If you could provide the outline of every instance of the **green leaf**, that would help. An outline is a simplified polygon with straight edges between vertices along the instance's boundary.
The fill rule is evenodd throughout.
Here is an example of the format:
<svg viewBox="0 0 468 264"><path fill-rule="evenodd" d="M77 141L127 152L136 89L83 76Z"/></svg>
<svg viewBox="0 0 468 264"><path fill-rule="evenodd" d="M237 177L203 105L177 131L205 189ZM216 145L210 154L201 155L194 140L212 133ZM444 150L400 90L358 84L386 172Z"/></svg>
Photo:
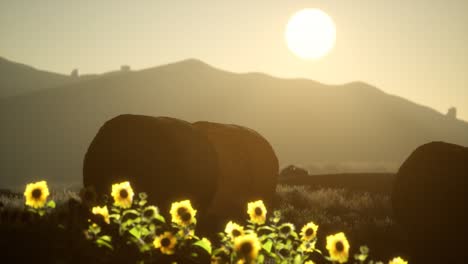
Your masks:
<svg viewBox="0 0 468 264"><path fill-rule="evenodd" d="M274 239L279 236L277 235L279 234L274 233L270 233L272 234L268 234L266 237L270 239Z"/></svg>
<svg viewBox="0 0 468 264"><path fill-rule="evenodd" d="M210 243L208 239L204 238L198 241L193 244L195 246L201 247L203 249L209 254L211 255L212 251L211 243Z"/></svg>
<svg viewBox="0 0 468 264"><path fill-rule="evenodd" d="M120 218L120 214L111 214L110 213L109 218L117 220L121 219Z"/></svg>
<svg viewBox="0 0 468 264"><path fill-rule="evenodd" d="M216 249L212 252L213 257L214 256L216 256L222 253L223 253L227 252L222 248L218 248Z"/></svg>
<svg viewBox="0 0 468 264"><path fill-rule="evenodd" d="M267 242L263 244L263 249L270 253L273 245L273 242L270 240L267 241Z"/></svg>
<svg viewBox="0 0 468 264"><path fill-rule="evenodd" d="M110 237L112 236L104 235L100 237L99 238L99 239L109 242L111 242L112 238Z"/></svg>
<svg viewBox="0 0 468 264"><path fill-rule="evenodd" d="M139 214L139 212L137 210L133 209L127 209L129 210L125 210L122 215L123 216L127 215L128 214L140 215Z"/></svg>
<svg viewBox="0 0 468 264"><path fill-rule="evenodd" d="M141 253L145 252L150 251L154 248L149 244L142 244L144 245L140 246L140 252L143 252Z"/></svg>
<svg viewBox="0 0 468 264"><path fill-rule="evenodd" d="M155 216L155 218L156 220L163 223L166 223L165 219L162 215L158 214Z"/></svg>
<svg viewBox="0 0 468 264"><path fill-rule="evenodd" d="M263 226L259 228L258 227L258 231L265 230L273 232L275 231L275 229L269 226Z"/></svg>
<svg viewBox="0 0 468 264"><path fill-rule="evenodd" d="M293 232L289 235L295 239L298 239L299 238L297 233L295 232Z"/></svg>
<svg viewBox="0 0 468 264"><path fill-rule="evenodd" d="M105 247L109 249L113 250L112 241L111 237L107 235L105 235L100 237L96 240L96 244L100 247Z"/></svg>
<svg viewBox="0 0 468 264"><path fill-rule="evenodd" d="M140 232L141 232L141 236L146 236L150 234L151 234L151 232L148 228L144 227L141 227Z"/></svg>
<svg viewBox="0 0 468 264"><path fill-rule="evenodd" d="M360 262L364 262L367 258L367 255L363 254L355 254L354 257L354 259L360 261Z"/></svg>
<svg viewBox="0 0 468 264"><path fill-rule="evenodd" d="M45 205L50 208L55 208L56 206L56 204L54 200L51 200Z"/></svg>
<svg viewBox="0 0 468 264"><path fill-rule="evenodd" d="M112 246L110 237L108 236L102 236L96 240L96 244L100 247L105 247L111 250L113 250L113 246Z"/></svg>
<svg viewBox="0 0 468 264"><path fill-rule="evenodd" d="M141 238L141 230L140 232L139 228L135 227L129 230L129 232L130 234L139 239Z"/></svg>
<svg viewBox="0 0 468 264"><path fill-rule="evenodd" d="M295 256L294 259L293 263L296 264L301 264L302 262L301 255L299 254Z"/></svg>

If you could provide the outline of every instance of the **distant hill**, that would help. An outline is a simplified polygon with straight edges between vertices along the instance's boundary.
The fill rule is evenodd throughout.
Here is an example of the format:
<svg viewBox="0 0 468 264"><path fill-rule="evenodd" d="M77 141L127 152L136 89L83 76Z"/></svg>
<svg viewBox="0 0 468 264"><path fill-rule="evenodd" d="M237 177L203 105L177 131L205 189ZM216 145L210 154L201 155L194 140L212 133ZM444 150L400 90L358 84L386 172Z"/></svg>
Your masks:
<svg viewBox="0 0 468 264"><path fill-rule="evenodd" d="M271 142L279 157L281 165L298 164L305 166L325 163L388 164L388 171L395 171L403 160L419 145L436 140L468 146L468 123L450 118L432 109L386 93L364 82L355 82L342 85L326 85L306 79L281 79L258 73L237 74L219 70L198 60L192 59L143 70L99 75L85 81L57 85L60 81L51 82L49 89L32 84L23 95L0 99L0 188L24 183L32 179L42 178L65 184L80 182L83 156L89 144L101 125L107 120L117 115L125 113L175 117L190 121L205 120L243 125L257 130ZM29 69L22 78L15 75L11 78L29 80ZM0 72L2 82L11 75ZM64 76L52 74L58 81Z"/></svg>
<svg viewBox="0 0 468 264"><path fill-rule="evenodd" d="M64 75L38 70L32 67L22 64L12 62L4 58L0 57L0 98L2 97L13 96L27 93L36 90L40 90L46 88L54 87L66 84L71 82L71 77Z"/></svg>

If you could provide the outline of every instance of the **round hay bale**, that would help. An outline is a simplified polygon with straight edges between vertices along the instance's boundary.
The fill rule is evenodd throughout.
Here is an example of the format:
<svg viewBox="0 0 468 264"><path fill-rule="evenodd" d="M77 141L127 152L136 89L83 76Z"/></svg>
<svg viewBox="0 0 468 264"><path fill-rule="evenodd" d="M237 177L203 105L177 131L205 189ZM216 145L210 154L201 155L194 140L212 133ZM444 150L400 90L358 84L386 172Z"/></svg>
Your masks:
<svg viewBox="0 0 468 264"><path fill-rule="evenodd" d="M392 196L392 201L394 217L408 235L413 253L415 263L426 263L434 261L441 261L445 263L458 263L457 259L467 252L460 247L465 244L459 241L468 233L467 221L468 199L466 188L468 180L468 148L456 145L440 142L433 142L418 147L401 166L395 180Z"/></svg>
<svg viewBox="0 0 468 264"><path fill-rule="evenodd" d="M273 149L266 139L253 130L240 126L206 122L197 122L193 124L195 128L207 136L215 148L218 158L220 173L218 179L216 192L211 205L209 209L208 214L219 220L218 222L222 225L228 220L232 219L243 220L247 218L246 210L248 202L261 199L266 203L269 208L271 214L272 203L274 196L277 182L279 166L278 161Z"/></svg>
<svg viewBox="0 0 468 264"><path fill-rule="evenodd" d="M190 199L196 208L203 210L210 204L217 186L218 168L217 158L215 150L206 137L189 123L181 120L165 117L153 117L137 115L120 115L108 121L102 126L89 147L84 159L83 176L84 186L93 186L98 194L110 194L112 184L129 180L136 193L141 192L147 192L151 203L157 205L166 215L172 202L184 199Z"/></svg>

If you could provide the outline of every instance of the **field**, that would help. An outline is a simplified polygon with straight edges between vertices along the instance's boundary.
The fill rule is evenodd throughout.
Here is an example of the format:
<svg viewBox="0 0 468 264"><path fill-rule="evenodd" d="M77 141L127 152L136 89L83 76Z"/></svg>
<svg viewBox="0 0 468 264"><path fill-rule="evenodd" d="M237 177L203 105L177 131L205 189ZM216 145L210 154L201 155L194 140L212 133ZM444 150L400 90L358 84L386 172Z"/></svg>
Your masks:
<svg viewBox="0 0 468 264"><path fill-rule="evenodd" d="M324 181L324 177L318 177L312 176L308 179L282 179L277 187L274 204L274 209L269 208L268 212L280 211L284 222L292 222L298 229L311 220L319 225L317 247L323 249L325 248L325 237L330 234L342 231L347 235L351 245L351 252L356 253L360 245L367 245L370 249L370 259L377 260L388 260L395 256L404 256L408 260L406 238L393 221L391 206L390 193L392 175L380 175L381 182L387 182L390 186L379 185L375 178L366 174L355 176L350 188L344 188L345 181L340 181L343 177L354 178L350 175L335 175ZM3 212L11 212L23 208L24 199L22 194L2 191L0 195L0 205L2 212L0 223L12 219L21 219L21 214L15 216ZM56 190L51 192L51 198L57 202L57 208L66 207L70 198L80 200L79 196L76 191L66 190Z"/></svg>
<svg viewBox="0 0 468 264"><path fill-rule="evenodd" d="M383 194L342 189L324 188L312 190L313 188L306 186L300 186L278 185L276 200L278 209L282 212L285 220L293 223L297 226L301 226L312 220L320 226L319 235L322 239L318 241L318 247L324 248L325 242L325 235L342 231L346 233L355 248L366 244L370 249L370 257L375 260L386 260L395 255L407 256L407 248L405 236L393 220L392 216L390 196L387 194Z"/></svg>

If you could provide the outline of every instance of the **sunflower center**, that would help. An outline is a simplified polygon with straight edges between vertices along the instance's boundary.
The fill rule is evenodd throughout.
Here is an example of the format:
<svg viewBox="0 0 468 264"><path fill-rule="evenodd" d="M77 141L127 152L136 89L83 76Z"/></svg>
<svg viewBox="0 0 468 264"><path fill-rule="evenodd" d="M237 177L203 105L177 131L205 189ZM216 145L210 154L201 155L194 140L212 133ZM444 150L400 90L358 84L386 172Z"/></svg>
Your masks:
<svg viewBox="0 0 468 264"><path fill-rule="evenodd" d="M182 221L187 222L191 219L192 216L191 215L188 211L188 209L184 207L179 207L181 208L178 208L177 212L180 217Z"/></svg>
<svg viewBox="0 0 468 264"><path fill-rule="evenodd" d="M181 216L188 211L187 208L183 207L181 207L177 209L177 213L180 217Z"/></svg>
<svg viewBox="0 0 468 264"><path fill-rule="evenodd" d="M41 197L42 193L43 192L39 189L34 189L32 192L32 197L35 199L39 199Z"/></svg>
<svg viewBox="0 0 468 264"><path fill-rule="evenodd" d="M336 250L340 252L344 250L344 246L342 242L340 241L338 241L335 246Z"/></svg>
<svg viewBox="0 0 468 264"><path fill-rule="evenodd" d="M233 237L236 237L242 234L241 233L239 230L236 229L235 228L232 232Z"/></svg>
<svg viewBox="0 0 468 264"><path fill-rule="evenodd" d="M163 238L161 241L161 246L164 247L168 247L170 244L170 239L168 238Z"/></svg>
<svg viewBox="0 0 468 264"><path fill-rule="evenodd" d="M185 213L181 216L182 221L187 222L191 219L191 214L187 212Z"/></svg>
<svg viewBox="0 0 468 264"><path fill-rule="evenodd" d="M248 255L252 252L253 248L252 244L248 242L244 242L241 246L240 248L240 252L244 255Z"/></svg>
<svg viewBox="0 0 468 264"><path fill-rule="evenodd" d="M282 228L281 226L280 232L284 234L286 234L290 233L291 229L290 226L283 226Z"/></svg>
<svg viewBox="0 0 468 264"><path fill-rule="evenodd" d="M256 212L254 213L258 216L261 216L263 211L262 210L260 207L256 207L254 212Z"/></svg>
<svg viewBox="0 0 468 264"><path fill-rule="evenodd" d="M123 189L121 189L119 193L121 198L126 199L128 197L128 193L127 190Z"/></svg>
<svg viewBox="0 0 468 264"><path fill-rule="evenodd" d="M308 237L313 235L314 234L314 230L312 228L308 228L305 233L306 236Z"/></svg>

